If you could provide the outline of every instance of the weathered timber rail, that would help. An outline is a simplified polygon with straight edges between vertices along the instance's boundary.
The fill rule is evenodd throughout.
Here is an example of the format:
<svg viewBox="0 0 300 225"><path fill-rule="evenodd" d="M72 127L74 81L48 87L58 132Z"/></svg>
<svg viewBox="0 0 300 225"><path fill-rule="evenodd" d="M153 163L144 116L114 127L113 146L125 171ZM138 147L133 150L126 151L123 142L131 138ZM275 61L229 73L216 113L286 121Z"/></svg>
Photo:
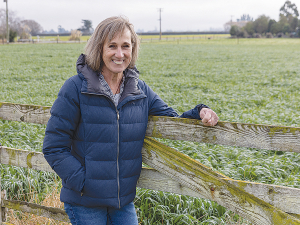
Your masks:
<svg viewBox="0 0 300 225"><path fill-rule="evenodd" d="M300 152L300 128L224 122L220 122L214 127L206 127L198 120L184 119L165 117L150 117L142 151L143 161L154 169L143 168L138 184L138 187L169 192L203 198L210 199L240 215L254 223L263 225L270 224L300 224L300 189L242 181L234 180L208 167L169 147L162 144L150 137L155 137L232 146L272 150ZM50 116L50 107L37 106L8 103L0 103L0 119L35 123L46 124ZM2 146L0 150L0 163L10 165L51 172L53 171L44 158L42 153L10 148ZM67 216L63 210L25 202L1 199L1 209L10 208L62 221L69 221Z"/></svg>

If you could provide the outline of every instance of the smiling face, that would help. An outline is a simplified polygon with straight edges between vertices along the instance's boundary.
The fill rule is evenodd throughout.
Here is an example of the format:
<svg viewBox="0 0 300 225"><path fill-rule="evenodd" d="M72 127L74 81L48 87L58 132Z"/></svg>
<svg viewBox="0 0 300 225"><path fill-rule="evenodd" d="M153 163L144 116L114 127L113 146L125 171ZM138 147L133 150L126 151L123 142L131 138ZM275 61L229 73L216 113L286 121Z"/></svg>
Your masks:
<svg viewBox="0 0 300 225"><path fill-rule="evenodd" d="M132 52L131 33L129 29L125 29L122 33L117 34L111 41L107 41L104 43L103 50L103 55L102 57L104 64L102 68L102 74L105 75L110 76L114 76L123 73L123 71L127 68L131 61L132 56Z"/></svg>

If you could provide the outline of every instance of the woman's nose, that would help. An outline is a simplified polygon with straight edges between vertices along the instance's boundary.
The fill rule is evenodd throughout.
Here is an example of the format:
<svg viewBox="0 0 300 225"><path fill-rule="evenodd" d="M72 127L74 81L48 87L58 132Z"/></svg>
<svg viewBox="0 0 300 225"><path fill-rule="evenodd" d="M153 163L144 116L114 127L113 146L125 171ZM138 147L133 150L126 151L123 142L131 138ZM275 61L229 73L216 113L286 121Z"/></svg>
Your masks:
<svg viewBox="0 0 300 225"><path fill-rule="evenodd" d="M116 52L115 56L119 58L122 58L124 55L122 48L117 48L117 52Z"/></svg>

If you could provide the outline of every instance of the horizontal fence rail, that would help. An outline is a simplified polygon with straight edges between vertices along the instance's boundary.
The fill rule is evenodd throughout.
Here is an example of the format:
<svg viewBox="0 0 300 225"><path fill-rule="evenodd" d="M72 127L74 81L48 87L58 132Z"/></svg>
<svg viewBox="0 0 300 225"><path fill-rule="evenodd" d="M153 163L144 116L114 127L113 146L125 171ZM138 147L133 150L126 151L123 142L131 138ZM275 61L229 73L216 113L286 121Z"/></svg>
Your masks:
<svg viewBox="0 0 300 225"><path fill-rule="evenodd" d="M200 120L165 117L149 117L148 125L142 151L143 161L154 169L143 168L137 186L143 188L163 191L203 198L215 201L219 204L233 211L254 223L263 225L270 224L300 224L300 189L244 181L234 180L218 172L159 142L149 136L155 137L232 146L283 151L289 151L300 152L300 128L225 122L220 122L214 127L205 127ZM37 106L8 103L0 103L0 119L45 124L50 117L50 107ZM44 158L42 153L10 148L1 146L0 163L10 165L45 171L54 172ZM2 207L17 209L50 218L54 218L61 221L69 221L63 210L38 205L19 201L1 200Z"/></svg>
<svg viewBox="0 0 300 225"><path fill-rule="evenodd" d="M2 206L7 208L24 212L52 219L64 222L70 222L68 216L63 209L56 208L52 207L48 207L37 204L25 202L24 201L8 200L3 200L2 202Z"/></svg>
<svg viewBox="0 0 300 225"><path fill-rule="evenodd" d="M239 195L244 191L250 193L250 199L255 202L255 197L260 199L271 205L272 205L285 212L296 214L300 214L300 189L250 182L234 180L227 177L180 153L151 139L147 138L144 145L143 152L143 161L149 165L157 168L157 159L148 159L155 154L152 152L150 157L149 152L154 150L157 155L157 149L163 151L163 154L169 154L170 150L177 155L177 159L190 161L186 164L190 164L191 168L187 169L190 177L192 171L198 170L206 174L209 181L209 185L204 185L205 191L190 185L185 182L177 182L185 176L189 177L185 174L180 173L176 175L165 174L166 169L165 166L161 167L162 173L154 169L143 168L138 182L137 187L191 196L203 198L215 201L222 191L219 184L213 184L217 181L222 183L226 183L226 188L229 184L231 188L235 186ZM1 164L9 165L44 171L50 172L54 172L44 158L42 153L10 148L2 146L0 154L1 156ZM52 207L41 206L41 209L38 204L26 203L21 201L5 200L3 206L12 209L17 209L37 215L59 220L66 221L65 217L55 216L55 212L65 215L63 211L53 211ZM169 160L172 168L176 162L174 161L175 155L172 155ZM203 179L204 175L198 174L196 183ZM236 198L227 196L226 204ZM224 201L216 201L221 205L225 205ZM50 210L48 214L44 212L48 207ZM237 208L237 203L234 202L233 206ZM250 215L242 215L247 219ZM172 174L175 170L171 168ZM250 213L248 207L246 212ZM231 208L228 205L224 207ZM214 182L213 178L217 179Z"/></svg>
<svg viewBox="0 0 300 225"><path fill-rule="evenodd" d="M220 176L220 173L208 170L209 169L197 161L149 137L145 137L144 144L142 152L143 156L143 162L159 171L160 172L176 180L183 185L188 187L201 195L207 199L212 200L249 220L255 224L264 225L281 224L300 224L300 220L295 217L288 214L279 209L247 192L243 188L236 186L229 182L231 179Z"/></svg>
<svg viewBox="0 0 300 225"><path fill-rule="evenodd" d="M22 104L16 104L12 103L0 102L0 119L7 120L25 122L29 123L46 124L50 117L50 111L51 107L47 106L30 105Z"/></svg>
<svg viewBox="0 0 300 225"><path fill-rule="evenodd" d="M187 141L208 143L222 145L241 147L263 149L270 150L285 151L300 152L300 128L296 127L275 126L251 124L228 122L219 121L217 125L213 127L205 127L200 120L195 120L179 118L165 117L149 117L148 130L147 128L146 136L171 139L176 140L183 140Z"/></svg>
<svg viewBox="0 0 300 225"><path fill-rule="evenodd" d="M187 141L208 143L221 145L272 150L294 152L300 152L300 127L275 126L251 124L219 121L217 125L213 127L204 126L200 120L166 117L154 117L150 116L146 133L146 136L150 136L160 138L164 138L176 140L183 140ZM19 104L0 102L0 119L6 120L21 121L30 123L47 124L47 122L50 117L50 106L43 106Z"/></svg>

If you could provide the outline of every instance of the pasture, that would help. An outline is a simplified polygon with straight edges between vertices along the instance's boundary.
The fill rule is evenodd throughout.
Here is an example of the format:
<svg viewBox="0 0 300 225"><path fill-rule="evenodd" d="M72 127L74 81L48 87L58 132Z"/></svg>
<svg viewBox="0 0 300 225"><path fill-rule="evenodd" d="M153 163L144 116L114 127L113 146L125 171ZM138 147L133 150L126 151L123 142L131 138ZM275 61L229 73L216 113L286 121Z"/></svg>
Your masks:
<svg viewBox="0 0 300 225"><path fill-rule="evenodd" d="M200 103L206 104L216 111L222 121L291 126L299 126L299 111L300 67L299 63L300 47L300 39L240 39L238 44L236 39L198 39L196 40L183 40L179 42L167 42L145 43L141 45L140 55L137 65L142 79L171 106L181 113ZM8 102L51 106L63 82L69 77L76 74L75 64L79 54L83 52L84 44L26 44L22 45L0 45L0 71L1 83L0 102ZM299 164L300 156L295 153L288 153L202 144L179 141L159 140L231 178L300 188ZM139 189L135 203L141 224L220 224L240 219L215 203L195 198ZM2 188L9 190L9 198L30 199L34 197L41 201L52 190L52 186L60 186L59 178L53 174L1 166ZM0 142L5 146L33 151L41 151L45 126L0 120Z"/></svg>

